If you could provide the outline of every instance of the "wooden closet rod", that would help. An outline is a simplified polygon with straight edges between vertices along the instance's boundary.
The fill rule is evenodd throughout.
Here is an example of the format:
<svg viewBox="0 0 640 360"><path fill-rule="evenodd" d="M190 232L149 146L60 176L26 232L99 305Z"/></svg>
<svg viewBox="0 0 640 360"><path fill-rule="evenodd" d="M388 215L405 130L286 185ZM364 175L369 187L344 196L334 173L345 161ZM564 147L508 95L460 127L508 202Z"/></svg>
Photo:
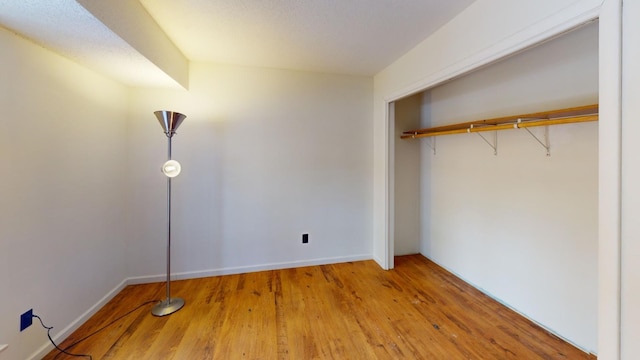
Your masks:
<svg viewBox="0 0 640 360"><path fill-rule="evenodd" d="M449 125L403 132L402 139L408 139L446 135L477 132L504 130L520 128L565 124L595 121L598 121L598 104L550 111L489 119Z"/></svg>
<svg viewBox="0 0 640 360"><path fill-rule="evenodd" d="M574 123L585 122L598 121L598 115L587 115L585 116L581 116L568 118L554 119L548 119L522 122L518 123L512 123L496 125L487 125L475 126L471 125L469 128L452 130L440 131L418 134L405 134L400 137L403 139L429 137L445 135L491 131L506 130L512 129L532 127L554 125Z"/></svg>

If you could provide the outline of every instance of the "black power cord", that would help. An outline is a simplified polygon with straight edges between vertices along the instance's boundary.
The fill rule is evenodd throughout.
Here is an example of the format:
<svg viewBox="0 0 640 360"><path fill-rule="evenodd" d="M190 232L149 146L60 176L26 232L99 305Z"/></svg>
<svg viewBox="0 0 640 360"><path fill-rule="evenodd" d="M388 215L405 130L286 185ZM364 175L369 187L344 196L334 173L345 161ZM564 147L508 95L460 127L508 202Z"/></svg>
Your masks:
<svg viewBox="0 0 640 360"><path fill-rule="evenodd" d="M70 356L79 357L85 357L92 360L92 356L87 354L75 354L68 352L69 349L75 346L100 332L104 330L118 321L122 319L131 314L142 307L151 303L157 303L161 300L149 300L137 306L131 310L120 316L111 321L102 327L82 338L69 345L64 348L60 348L53 340L49 332L54 328L45 326L41 318L36 315L31 315L36 318L37 318L45 329L47 329L47 335L49 339L54 346L60 352L53 358L55 359L62 353L66 354Z"/></svg>
<svg viewBox="0 0 640 360"><path fill-rule="evenodd" d="M161 300L149 300L141 304L124 314L116 318L102 327L98 329L84 337L65 347L64 350L68 350L91 337L104 330L118 321L124 318L139 309L148 304L153 303L157 303ZM61 354L59 353L54 359Z"/></svg>
<svg viewBox="0 0 640 360"><path fill-rule="evenodd" d="M37 318L40 322L43 328L47 329L47 335L50 341L54 346L57 349L62 353L64 353L71 356L78 357L85 357L91 360L92 360L92 356L87 354L75 354L68 352L64 349L60 348L54 341L52 338L50 333L53 328L53 327L46 326L43 322L43 321L39 316L34 314L32 317Z"/></svg>

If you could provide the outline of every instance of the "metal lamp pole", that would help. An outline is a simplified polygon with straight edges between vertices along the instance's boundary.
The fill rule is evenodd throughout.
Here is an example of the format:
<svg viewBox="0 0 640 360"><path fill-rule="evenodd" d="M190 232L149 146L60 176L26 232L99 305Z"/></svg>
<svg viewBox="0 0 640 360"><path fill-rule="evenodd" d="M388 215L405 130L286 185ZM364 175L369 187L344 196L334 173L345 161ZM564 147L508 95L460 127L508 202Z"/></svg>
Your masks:
<svg viewBox="0 0 640 360"><path fill-rule="evenodd" d="M168 161L163 164L162 171L167 177L167 244L166 259L167 265L166 288L166 299L155 305L152 309L152 314L156 316L166 316L179 310L184 306L185 302L182 298L175 297L171 297L170 287L171 243L171 179L179 174L181 169L180 164L176 161L172 159L172 138L175 132L186 116L177 112L165 111L156 111L155 114L159 121L168 139Z"/></svg>

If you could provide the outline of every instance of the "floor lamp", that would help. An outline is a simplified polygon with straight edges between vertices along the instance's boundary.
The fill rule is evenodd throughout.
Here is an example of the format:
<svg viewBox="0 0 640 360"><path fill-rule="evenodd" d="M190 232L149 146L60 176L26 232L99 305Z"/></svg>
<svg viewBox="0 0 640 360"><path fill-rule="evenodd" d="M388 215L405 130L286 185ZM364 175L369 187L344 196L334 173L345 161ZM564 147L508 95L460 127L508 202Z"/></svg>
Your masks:
<svg viewBox="0 0 640 360"><path fill-rule="evenodd" d="M167 177L167 248L166 259L167 265L166 288L166 299L160 302L152 308L152 314L156 316L163 316L171 314L181 309L185 303L182 298L171 298L170 289L171 238L171 179L179 174L181 170L180 164L176 161L171 159L172 147L172 138L175 134L176 130L187 116L180 113L169 111L156 111L154 113L163 129L168 139L168 160L162 165L162 171Z"/></svg>

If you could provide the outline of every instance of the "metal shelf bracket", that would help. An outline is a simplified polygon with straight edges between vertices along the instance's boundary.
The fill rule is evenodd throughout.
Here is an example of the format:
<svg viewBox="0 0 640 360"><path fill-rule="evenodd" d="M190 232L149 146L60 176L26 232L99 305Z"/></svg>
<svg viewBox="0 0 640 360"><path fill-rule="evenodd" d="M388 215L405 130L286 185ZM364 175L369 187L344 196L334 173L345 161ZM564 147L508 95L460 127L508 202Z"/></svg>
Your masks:
<svg viewBox="0 0 640 360"><path fill-rule="evenodd" d="M550 150L549 131L549 127L547 124L545 127L544 125L544 130L543 139L541 139L532 132L528 127L524 127L524 128L539 144L545 148L546 152L546 156L549 157L551 156ZM522 119L517 120L518 124L520 124L522 120Z"/></svg>
<svg viewBox="0 0 640 360"><path fill-rule="evenodd" d="M494 156L498 156L498 142L497 131L493 131L493 137L492 141L491 141L484 136L483 136L481 132L476 132L476 134L480 136L494 151ZM475 128L472 124L468 130L467 128L467 133L471 133L471 129Z"/></svg>
<svg viewBox="0 0 640 360"><path fill-rule="evenodd" d="M433 155L436 155L436 137L432 137L429 139L431 140L426 142L427 146L432 149L433 153ZM414 133L412 137L413 138L415 139L417 134L419 133Z"/></svg>
<svg viewBox="0 0 640 360"><path fill-rule="evenodd" d="M436 154L436 137L432 137L429 142L428 140L426 143L428 147L429 146L432 149L434 157Z"/></svg>

